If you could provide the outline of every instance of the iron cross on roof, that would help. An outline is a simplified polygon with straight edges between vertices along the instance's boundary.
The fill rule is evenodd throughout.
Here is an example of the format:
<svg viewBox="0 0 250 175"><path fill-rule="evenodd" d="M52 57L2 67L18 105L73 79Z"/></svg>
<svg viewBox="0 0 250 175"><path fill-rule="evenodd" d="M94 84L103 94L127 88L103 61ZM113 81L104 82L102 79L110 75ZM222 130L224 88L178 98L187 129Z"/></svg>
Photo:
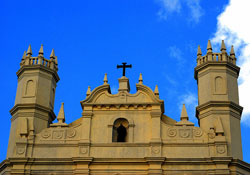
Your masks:
<svg viewBox="0 0 250 175"><path fill-rule="evenodd" d="M125 76L125 72L126 68L132 68L132 67L131 63L130 65L125 65L128 63L125 62L123 63L121 64L123 65L117 65L117 70L119 68L123 68L123 76Z"/></svg>

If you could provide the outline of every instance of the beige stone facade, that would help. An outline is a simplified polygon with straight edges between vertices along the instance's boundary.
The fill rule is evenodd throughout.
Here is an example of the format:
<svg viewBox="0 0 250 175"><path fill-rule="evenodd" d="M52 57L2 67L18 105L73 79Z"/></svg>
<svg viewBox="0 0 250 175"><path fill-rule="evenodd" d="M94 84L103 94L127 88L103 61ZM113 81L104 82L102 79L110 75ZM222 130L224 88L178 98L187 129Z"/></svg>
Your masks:
<svg viewBox="0 0 250 175"><path fill-rule="evenodd" d="M245 175L250 174L250 165L242 160L242 153L240 123L242 108L239 103L237 80L240 68L236 66L236 59L233 48L228 55L223 41L220 53L213 53L211 45L209 40L206 55L202 56L200 48L198 48L197 59L197 66L194 71L198 86L198 100L199 104L196 109L196 114L200 127L195 127L193 123L188 120L188 116L184 104L179 121L174 120L164 114L164 101L159 98L158 86L153 91L143 83L142 75L140 75L138 84L136 84L137 91L134 95L130 93L129 79L124 76L118 79L119 87L117 94L112 94L106 73L103 84L92 91L89 86L86 95L86 99L80 102L82 107L82 117L69 124L65 124L64 106L63 102L57 118L57 122L52 124L57 116L53 113L56 84L59 80L57 59L53 50L49 59L44 58L42 46L37 57L32 57L31 46L24 55L17 73L18 79L18 84L15 105L10 111L12 116L8 150L6 160L0 164L0 175L16 174L51 175L130 175L134 174L147 175L158 175L162 174L169 175L219 175Z"/></svg>

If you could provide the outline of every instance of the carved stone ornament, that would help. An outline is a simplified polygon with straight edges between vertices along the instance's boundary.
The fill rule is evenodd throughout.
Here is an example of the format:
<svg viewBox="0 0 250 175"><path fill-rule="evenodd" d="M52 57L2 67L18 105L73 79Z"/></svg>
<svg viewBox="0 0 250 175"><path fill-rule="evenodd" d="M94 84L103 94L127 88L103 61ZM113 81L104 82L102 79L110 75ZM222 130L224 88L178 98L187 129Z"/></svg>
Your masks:
<svg viewBox="0 0 250 175"><path fill-rule="evenodd" d="M47 130L44 130L41 135L42 137L46 139L50 137L51 135L51 131Z"/></svg>
<svg viewBox="0 0 250 175"><path fill-rule="evenodd" d="M79 150L81 154L87 154L88 152L88 148L86 147L80 147Z"/></svg>
<svg viewBox="0 0 250 175"><path fill-rule="evenodd" d="M63 137L64 131L62 130L55 130L57 131L53 131L53 139L62 139Z"/></svg>
<svg viewBox="0 0 250 175"><path fill-rule="evenodd" d="M169 137L175 137L177 134L177 130L174 128L169 128L168 131L168 133L167 133Z"/></svg>
<svg viewBox="0 0 250 175"><path fill-rule="evenodd" d="M17 150L16 151L18 155L21 155L25 153L25 147L17 147Z"/></svg>
<svg viewBox="0 0 250 175"><path fill-rule="evenodd" d="M196 137L200 137L204 134L203 133L202 129L198 128L196 129L194 129L193 132L194 136Z"/></svg>
<svg viewBox="0 0 250 175"><path fill-rule="evenodd" d="M214 129L211 128L208 134L208 136L210 139L214 139L216 135Z"/></svg>
<svg viewBox="0 0 250 175"><path fill-rule="evenodd" d="M75 137L76 133L76 130L72 128L71 128L69 129L68 129L66 134L68 138L72 138Z"/></svg>
<svg viewBox="0 0 250 175"><path fill-rule="evenodd" d="M153 154L158 154L160 152L160 148L158 147L152 147L151 149Z"/></svg>
<svg viewBox="0 0 250 175"><path fill-rule="evenodd" d="M225 153L225 146L224 145L220 145L216 147L217 153L221 154Z"/></svg>
<svg viewBox="0 0 250 175"><path fill-rule="evenodd" d="M179 134L181 138L186 138L191 137L191 133L190 129L179 129Z"/></svg>

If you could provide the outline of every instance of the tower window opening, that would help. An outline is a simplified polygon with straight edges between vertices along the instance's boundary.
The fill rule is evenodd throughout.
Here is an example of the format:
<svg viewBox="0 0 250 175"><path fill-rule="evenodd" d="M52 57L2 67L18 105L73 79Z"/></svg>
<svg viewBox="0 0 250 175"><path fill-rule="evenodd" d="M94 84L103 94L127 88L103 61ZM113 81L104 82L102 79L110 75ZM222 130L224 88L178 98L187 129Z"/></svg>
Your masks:
<svg viewBox="0 0 250 175"><path fill-rule="evenodd" d="M112 142L127 142L128 140L128 128L129 124L127 120L123 118L120 118L116 120L113 125L113 129Z"/></svg>
<svg viewBox="0 0 250 175"><path fill-rule="evenodd" d="M121 124L117 129L117 142L124 142L127 140L125 140L127 133L126 128Z"/></svg>

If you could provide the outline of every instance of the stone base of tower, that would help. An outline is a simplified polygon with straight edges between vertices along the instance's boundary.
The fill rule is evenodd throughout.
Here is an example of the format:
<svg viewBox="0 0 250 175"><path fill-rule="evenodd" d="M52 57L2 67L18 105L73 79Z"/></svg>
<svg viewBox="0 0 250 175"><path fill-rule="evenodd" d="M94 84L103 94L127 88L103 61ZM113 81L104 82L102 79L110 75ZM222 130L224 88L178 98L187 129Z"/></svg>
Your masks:
<svg viewBox="0 0 250 175"><path fill-rule="evenodd" d="M160 157L162 158L150 158L138 158L134 159L130 158L108 159L79 158L51 159L16 158L10 158L4 161L0 165L0 169L1 175L26 174L60 175L105 175L109 174L114 175L132 175L136 174L145 175L160 175L164 174L171 175L183 175L181 174L190 175L247 175L250 171L250 165L243 161L237 159L233 159L229 157L211 158L192 158L194 159L186 158L177 158L171 159Z"/></svg>

